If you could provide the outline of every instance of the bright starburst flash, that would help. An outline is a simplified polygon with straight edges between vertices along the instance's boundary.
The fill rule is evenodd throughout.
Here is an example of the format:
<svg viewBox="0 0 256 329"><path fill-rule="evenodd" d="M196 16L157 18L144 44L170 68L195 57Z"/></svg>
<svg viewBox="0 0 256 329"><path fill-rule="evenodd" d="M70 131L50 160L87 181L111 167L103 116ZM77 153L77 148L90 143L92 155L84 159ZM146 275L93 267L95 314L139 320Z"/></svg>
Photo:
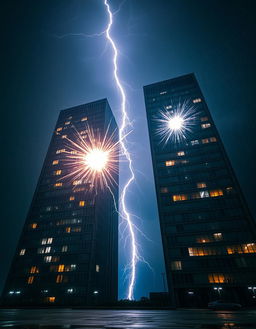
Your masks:
<svg viewBox="0 0 256 329"><path fill-rule="evenodd" d="M159 142L162 143L167 144L169 140L173 140L175 142L179 142L184 139L186 139L187 135L191 132L196 120L198 112L195 111L195 106L191 105L190 100L185 100L183 103L179 102L176 106L168 105L164 110L160 110L154 119L157 123L156 134L160 137Z"/></svg>
<svg viewBox="0 0 256 329"><path fill-rule="evenodd" d="M110 133L110 124L108 127L104 136L101 136L87 125L86 125L84 130L80 132L74 127L73 133L71 137L65 137L65 152L64 150L65 157L63 160L66 166L68 174L64 175L61 179L69 179L78 183L86 183L97 190L99 188L103 189L112 185L117 184L115 177L115 175L118 171L119 155L119 146L120 142L116 136L117 134L115 130Z"/></svg>

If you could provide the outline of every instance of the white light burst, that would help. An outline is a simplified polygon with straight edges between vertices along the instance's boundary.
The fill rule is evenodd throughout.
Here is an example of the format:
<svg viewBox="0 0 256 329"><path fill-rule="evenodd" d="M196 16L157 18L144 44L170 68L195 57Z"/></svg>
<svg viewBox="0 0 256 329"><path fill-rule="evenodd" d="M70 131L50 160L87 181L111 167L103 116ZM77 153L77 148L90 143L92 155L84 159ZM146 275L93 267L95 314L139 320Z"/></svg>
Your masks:
<svg viewBox="0 0 256 329"><path fill-rule="evenodd" d="M191 133L197 117L197 114L195 110L195 106L191 105L190 100L186 100L182 103L180 102L175 106L168 106L162 110L160 110L153 120L157 122L156 134L160 137L159 142L166 145L170 139L174 142L180 142L185 139L186 139L188 134Z"/></svg>

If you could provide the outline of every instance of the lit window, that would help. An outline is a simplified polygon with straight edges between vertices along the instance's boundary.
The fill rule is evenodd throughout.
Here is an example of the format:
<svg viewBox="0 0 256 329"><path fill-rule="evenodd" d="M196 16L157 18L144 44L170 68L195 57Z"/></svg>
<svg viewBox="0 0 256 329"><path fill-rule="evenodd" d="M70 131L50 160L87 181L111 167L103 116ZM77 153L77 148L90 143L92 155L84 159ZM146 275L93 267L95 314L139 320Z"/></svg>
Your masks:
<svg viewBox="0 0 256 329"><path fill-rule="evenodd" d="M179 194L181 195L173 195L173 201L183 201L188 199L188 196L184 194Z"/></svg>
<svg viewBox="0 0 256 329"><path fill-rule="evenodd" d="M213 197L223 196L223 191L220 189L216 190L214 190L210 191L210 196Z"/></svg>
<svg viewBox="0 0 256 329"><path fill-rule="evenodd" d="M223 274L210 274L209 273L208 278L209 283L222 283L227 282L227 280Z"/></svg>
<svg viewBox="0 0 256 329"><path fill-rule="evenodd" d="M199 144L199 140L192 140L191 143L191 145L198 145Z"/></svg>
<svg viewBox="0 0 256 329"><path fill-rule="evenodd" d="M227 247L227 250L228 254L241 253L256 253L256 244L254 243L246 243L248 244L236 245Z"/></svg>
<svg viewBox="0 0 256 329"><path fill-rule="evenodd" d="M45 298L46 302L54 303L56 298L52 296L51 297L47 297Z"/></svg>
<svg viewBox="0 0 256 329"><path fill-rule="evenodd" d="M210 238L207 236L203 236L205 237L197 237L196 242L199 243L206 243L211 242Z"/></svg>
<svg viewBox="0 0 256 329"><path fill-rule="evenodd" d="M71 120L72 118L72 116L70 116L66 119Z"/></svg>
<svg viewBox="0 0 256 329"><path fill-rule="evenodd" d="M30 269L30 273L39 273L39 268L38 270L37 266L32 266Z"/></svg>
<svg viewBox="0 0 256 329"><path fill-rule="evenodd" d="M22 255L20 256L25 255L26 249L21 249L19 255Z"/></svg>
<svg viewBox="0 0 256 329"><path fill-rule="evenodd" d="M222 240L223 238L222 233L214 233L213 235L215 240L218 241Z"/></svg>
<svg viewBox="0 0 256 329"><path fill-rule="evenodd" d="M47 243L47 238L43 238L41 241L41 244L44 245Z"/></svg>
<svg viewBox="0 0 256 329"><path fill-rule="evenodd" d="M202 138L202 143L205 144L210 142L211 141L207 138L203 139Z"/></svg>
<svg viewBox="0 0 256 329"><path fill-rule="evenodd" d="M62 138L63 139L67 138L67 135L62 135L61 139Z"/></svg>
<svg viewBox="0 0 256 329"><path fill-rule="evenodd" d="M99 272L100 270L100 266L98 265L96 265L96 272Z"/></svg>
<svg viewBox="0 0 256 329"><path fill-rule="evenodd" d="M74 180L72 184L74 185L78 185L83 183L82 182L81 180L76 180L75 181Z"/></svg>
<svg viewBox="0 0 256 329"><path fill-rule="evenodd" d="M83 121L87 121L89 119L87 117L83 117L81 120L83 123Z"/></svg>
<svg viewBox="0 0 256 329"><path fill-rule="evenodd" d="M48 238L47 240L47 244L51 244L53 240L53 238Z"/></svg>
<svg viewBox="0 0 256 329"><path fill-rule="evenodd" d="M62 129L64 128L61 127L57 128L58 133L60 131L62 131Z"/></svg>
<svg viewBox="0 0 256 329"><path fill-rule="evenodd" d="M85 135L87 132L87 130L82 130L84 131L80 131L80 135Z"/></svg>
<svg viewBox="0 0 256 329"><path fill-rule="evenodd" d="M217 141L216 137L210 137L210 142L216 142Z"/></svg>
<svg viewBox="0 0 256 329"><path fill-rule="evenodd" d="M72 232L81 232L81 227L74 227L72 230Z"/></svg>
<svg viewBox="0 0 256 329"><path fill-rule="evenodd" d="M70 233L71 231L71 227L66 227L65 231L67 232L65 233Z"/></svg>
<svg viewBox="0 0 256 329"><path fill-rule="evenodd" d="M52 262L59 262L60 258L59 256L52 256Z"/></svg>
<svg viewBox="0 0 256 329"><path fill-rule="evenodd" d="M205 190L206 191L201 191L199 192L200 198L204 198L209 197L209 192Z"/></svg>
<svg viewBox="0 0 256 329"><path fill-rule="evenodd" d="M161 95L167 94L167 91L162 91L164 92L160 92L160 96Z"/></svg>
<svg viewBox="0 0 256 329"><path fill-rule="evenodd" d="M45 256L44 259L45 263L46 261L47 263L52 261L52 256Z"/></svg>
<svg viewBox="0 0 256 329"><path fill-rule="evenodd" d="M48 212L52 210L52 207L51 206L47 206L45 210Z"/></svg>
<svg viewBox="0 0 256 329"><path fill-rule="evenodd" d="M167 166L174 166L175 165L175 161L173 160L168 160L170 161L166 161L165 164Z"/></svg>
<svg viewBox="0 0 256 329"><path fill-rule="evenodd" d="M201 182L197 183L197 188L205 188L207 186L205 182Z"/></svg>
<svg viewBox="0 0 256 329"><path fill-rule="evenodd" d="M59 162L59 160L54 160L52 163L52 165L57 165Z"/></svg>
<svg viewBox="0 0 256 329"><path fill-rule="evenodd" d="M179 151L178 153L177 151L177 156L184 156L185 154L185 152L183 151Z"/></svg>
<svg viewBox="0 0 256 329"><path fill-rule="evenodd" d="M188 248L189 256L208 256L215 255L217 254L217 250L212 248L200 247L190 247L192 248Z"/></svg>
<svg viewBox="0 0 256 329"><path fill-rule="evenodd" d="M44 248L38 248L38 251L36 251L40 254L42 254L46 251L45 250Z"/></svg>
<svg viewBox="0 0 256 329"><path fill-rule="evenodd" d="M166 187L161 187L160 190L161 193L168 193L168 188Z"/></svg>
<svg viewBox="0 0 256 329"><path fill-rule="evenodd" d="M85 205L85 201L80 201L79 204L80 207L84 207Z"/></svg>
<svg viewBox="0 0 256 329"><path fill-rule="evenodd" d="M174 270L182 270L182 265L181 261L172 261L171 264L171 269Z"/></svg>
<svg viewBox="0 0 256 329"><path fill-rule="evenodd" d="M64 264L62 264L58 266L58 272L64 272L64 268L65 268Z"/></svg>
<svg viewBox="0 0 256 329"><path fill-rule="evenodd" d="M68 246L62 246L61 252L62 251L63 252L67 252L68 248Z"/></svg>
<svg viewBox="0 0 256 329"><path fill-rule="evenodd" d="M34 280L34 276L29 276L27 282L28 284L32 284Z"/></svg>
<svg viewBox="0 0 256 329"><path fill-rule="evenodd" d="M56 279L56 283L61 283L63 280L63 275L57 275Z"/></svg>
<svg viewBox="0 0 256 329"><path fill-rule="evenodd" d="M204 129L206 129L212 126L211 125L210 123L204 123L206 124L201 124L201 128Z"/></svg>
<svg viewBox="0 0 256 329"><path fill-rule="evenodd" d="M36 229L38 225L37 223L33 223L31 224L30 225L30 226L32 229Z"/></svg>
<svg viewBox="0 0 256 329"><path fill-rule="evenodd" d="M76 264L71 264L70 267L71 271L77 270L76 269Z"/></svg>
<svg viewBox="0 0 256 329"><path fill-rule="evenodd" d="M51 249L51 247L46 247L45 249L45 253L50 253Z"/></svg>
<svg viewBox="0 0 256 329"><path fill-rule="evenodd" d="M198 103L202 101L201 98L197 98L193 100L193 103Z"/></svg>
<svg viewBox="0 0 256 329"><path fill-rule="evenodd" d="M70 196L69 200L71 201L75 200L75 197L74 196Z"/></svg>
<svg viewBox="0 0 256 329"><path fill-rule="evenodd" d="M172 109L172 105L168 105L164 108L167 110Z"/></svg>
<svg viewBox="0 0 256 329"><path fill-rule="evenodd" d="M56 151L56 154L64 153L65 151L65 149L60 149Z"/></svg>
<svg viewBox="0 0 256 329"><path fill-rule="evenodd" d="M71 122L70 121L66 121L65 124L65 125L69 125Z"/></svg>
<svg viewBox="0 0 256 329"><path fill-rule="evenodd" d="M57 182L59 183L55 183L54 186L55 187L60 187L64 184L61 182Z"/></svg>
<svg viewBox="0 0 256 329"><path fill-rule="evenodd" d="M54 170L54 175L60 175L62 171L60 170L56 170L55 172Z"/></svg>
<svg viewBox="0 0 256 329"><path fill-rule="evenodd" d="M228 193L232 192L233 188L234 187L227 187L226 189L227 193Z"/></svg>
<svg viewBox="0 0 256 329"><path fill-rule="evenodd" d="M201 122L204 122L209 120L208 117L202 117L200 118Z"/></svg>

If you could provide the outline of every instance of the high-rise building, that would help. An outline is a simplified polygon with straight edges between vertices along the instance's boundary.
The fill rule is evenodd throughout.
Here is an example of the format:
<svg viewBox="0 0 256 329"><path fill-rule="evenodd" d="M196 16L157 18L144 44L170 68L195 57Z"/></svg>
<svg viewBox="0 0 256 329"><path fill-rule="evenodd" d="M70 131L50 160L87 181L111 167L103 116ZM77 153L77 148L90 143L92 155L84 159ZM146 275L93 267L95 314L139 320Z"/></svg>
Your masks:
<svg viewBox="0 0 256 329"><path fill-rule="evenodd" d="M251 216L217 130L196 79L193 73L180 77L144 86L144 92L151 148L156 191L167 278L172 303L182 306L205 305L210 301L222 298L249 304L256 300L256 256L255 222Z"/></svg>
<svg viewBox="0 0 256 329"><path fill-rule="evenodd" d="M88 170L83 171L84 161L97 161L94 154L88 159L83 158L84 147L96 141L97 146L96 154L101 148L97 142L103 140L107 146L118 141L118 129L112 112L106 99L74 107L61 111L48 150L29 211L7 279L3 294L4 305L86 305L111 303L117 300L118 232L118 217L115 207L113 196L118 199L118 149L113 149L116 160L116 169L112 167L108 170L108 187L103 186L92 176L88 175ZM99 168L96 167L96 176L100 177ZM113 182L109 182L109 174L112 174Z"/></svg>

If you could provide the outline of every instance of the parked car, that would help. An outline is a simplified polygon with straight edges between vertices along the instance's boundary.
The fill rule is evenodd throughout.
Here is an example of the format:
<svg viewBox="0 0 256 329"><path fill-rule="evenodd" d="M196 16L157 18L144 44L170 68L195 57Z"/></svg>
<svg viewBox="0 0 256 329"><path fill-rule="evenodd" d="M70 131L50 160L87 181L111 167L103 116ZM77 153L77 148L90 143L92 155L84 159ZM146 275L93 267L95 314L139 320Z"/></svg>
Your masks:
<svg viewBox="0 0 256 329"><path fill-rule="evenodd" d="M217 300L208 303L208 308L215 310L237 310L241 308L242 307L241 304L227 301L221 300Z"/></svg>

